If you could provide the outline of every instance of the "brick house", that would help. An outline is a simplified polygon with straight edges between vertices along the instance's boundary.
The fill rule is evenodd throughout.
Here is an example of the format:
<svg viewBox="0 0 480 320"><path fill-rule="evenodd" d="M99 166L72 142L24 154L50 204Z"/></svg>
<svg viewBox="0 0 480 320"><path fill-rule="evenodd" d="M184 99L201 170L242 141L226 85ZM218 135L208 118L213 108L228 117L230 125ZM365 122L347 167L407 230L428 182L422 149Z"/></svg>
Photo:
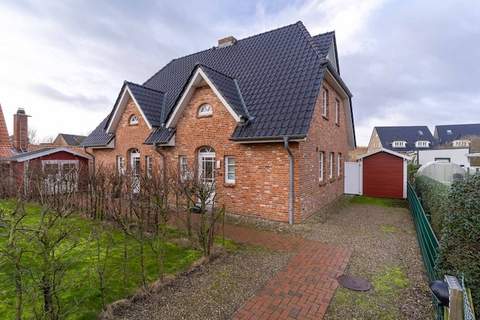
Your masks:
<svg viewBox="0 0 480 320"><path fill-rule="evenodd" d="M334 31L312 37L301 22L240 40L230 37L219 40L218 46L173 60L141 85L125 82L110 113L81 144L94 156L95 166L112 166L121 171L127 168L150 171L165 168L177 168L181 171L187 167L197 167L206 179L215 179L216 191L229 212L289 223L301 221L336 199L343 194L343 163L349 151L356 147L350 91L341 79Z"/></svg>
<svg viewBox="0 0 480 320"><path fill-rule="evenodd" d="M72 180L76 185L79 181L78 176L85 176L88 170L89 157L81 148L53 147L41 147L30 144L28 134L28 116L23 108L19 108L13 118L13 134L12 139L10 139L2 109L0 104L0 169L1 187L5 187L10 186L18 191L27 191L27 185L25 177L29 171L35 175L40 170L48 174L50 181L54 181L62 176L64 177L73 171L76 175L71 175Z"/></svg>

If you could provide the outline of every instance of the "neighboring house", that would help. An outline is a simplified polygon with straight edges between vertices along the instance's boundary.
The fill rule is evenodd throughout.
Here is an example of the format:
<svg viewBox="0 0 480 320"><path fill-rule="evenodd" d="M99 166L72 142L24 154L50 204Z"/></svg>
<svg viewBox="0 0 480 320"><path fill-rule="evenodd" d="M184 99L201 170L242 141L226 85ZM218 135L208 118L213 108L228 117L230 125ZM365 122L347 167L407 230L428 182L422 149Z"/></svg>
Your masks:
<svg viewBox="0 0 480 320"><path fill-rule="evenodd" d="M42 148L33 147L29 144L28 131L28 116L23 108L19 108L14 116L14 130L13 139L9 139L4 116L0 105L0 175L4 182L9 178L16 182L16 187L20 190L22 189L27 190L27 186L23 183L28 169L30 173L37 170L48 173L50 183L59 177L75 171L75 175L70 175L72 182L77 183L78 174L88 170L88 165L89 157L84 152L70 148L60 147L54 148L50 147Z"/></svg>
<svg viewBox="0 0 480 320"><path fill-rule="evenodd" d="M435 126L434 136L437 140L439 148L468 148L472 139L476 137L480 137L480 123L475 124L465 124L445 125L441 125Z"/></svg>
<svg viewBox="0 0 480 320"><path fill-rule="evenodd" d="M409 155L415 162L417 151L419 150L432 149L435 145L435 140L427 126L390 126L388 127L374 127L368 146L368 153L373 152L381 149L385 149Z"/></svg>
<svg viewBox="0 0 480 320"><path fill-rule="evenodd" d="M60 146L67 146L76 147L80 146L82 142L86 137L86 136L79 135L67 134L60 133L54 140L51 145Z"/></svg>
<svg viewBox="0 0 480 320"><path fill-rule="evenodd" d="M207 182L215 181L217 195L230 212L279 221L298 222L316 212L343 194L343 164L348 152L355 147L355 139L350 91L341 79L334 31L311 37L302 22L239 40L231 37L221 39L215 47L173 60L141 85L124 82L112 111L82 143L94 156L97 169L101 165L115 167L122 174L127 168L135 172L169 169L178 169L183 175L187 167L197 167L202 178Z"/></svg>
<svg viewBox="0 0 480 320"><path fill-rule="evenodd" d="M476 173L480 173L480 138L476 138L471 140L469 154L468 156L471 170L469 171L472 171Z"/></svg>

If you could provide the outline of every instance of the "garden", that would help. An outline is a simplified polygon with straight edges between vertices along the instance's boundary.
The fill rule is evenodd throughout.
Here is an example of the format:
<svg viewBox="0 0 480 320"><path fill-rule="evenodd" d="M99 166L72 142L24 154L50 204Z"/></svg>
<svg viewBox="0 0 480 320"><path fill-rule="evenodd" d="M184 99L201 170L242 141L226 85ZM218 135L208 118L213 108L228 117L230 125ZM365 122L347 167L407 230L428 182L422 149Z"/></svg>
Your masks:
<svg viewBox="0 0 480 320"><path fill-rule="evenodd" d="M234 247L232 243L220 237L220 224L226 208L216 206L217 200L212 196L213 186L200 183L201 179L178 179L174 172L164 176L121 174L105 169L100 169L93 175L85 177L76 176L75 183L71 185L73 172L68 173L70 177L48 176L39 171L26 174L27 184L20 187L8 179L2 179L0 189L0 249L0 314L7 319L92 319L105 312L110 304L120 299L144 295L160 287L175 275L209 259L225 247Z"/></svg>

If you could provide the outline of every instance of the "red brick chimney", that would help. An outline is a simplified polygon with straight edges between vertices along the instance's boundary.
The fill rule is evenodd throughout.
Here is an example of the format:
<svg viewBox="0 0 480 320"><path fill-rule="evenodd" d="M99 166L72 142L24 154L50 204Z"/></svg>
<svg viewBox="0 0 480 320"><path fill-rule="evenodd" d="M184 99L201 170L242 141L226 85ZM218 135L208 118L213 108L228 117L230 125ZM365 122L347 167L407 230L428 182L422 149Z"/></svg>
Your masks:
<svg viewBox="0 0 480 320"><path fill-rule="evenodd" d="M13 147L19 152L24 152L28 151L29 140L28 135L28 116L23 108L18 108L17 112L14 116L14 122L13 143Z"/></svg>

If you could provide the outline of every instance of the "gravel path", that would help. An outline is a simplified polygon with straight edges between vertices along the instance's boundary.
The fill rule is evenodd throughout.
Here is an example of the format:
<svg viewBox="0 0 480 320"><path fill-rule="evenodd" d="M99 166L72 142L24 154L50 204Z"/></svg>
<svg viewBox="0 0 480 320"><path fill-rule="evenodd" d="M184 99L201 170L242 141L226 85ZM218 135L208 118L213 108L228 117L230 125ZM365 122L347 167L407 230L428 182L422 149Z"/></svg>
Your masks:
<svg viewBox="0 0 480 320"><path fill-rule="evenodd" d="M339 288L327 312L325 319L432 319L432 309L428 281L425 275L414 227L409 211L406 207L385 207L361 204L350 204L347 199L336 207L331 209L327 216L314 217L306 223L295 227L295 232L302 234L307 238L323 242L346 246L354 250L352 255L346 273L367 278L374 284L374 289L366 293L359 293Z"/></svg>
<svg viewBox="0 0 480 320"><path fill-rule="evenodd" d="M287 264L290 257L289 253L268 251L262 248L246 246L237 251L217 259L189 276L183 276L176 280L173 285L166 288L146 301L138 302L123 310L121 314L116 314L116 319L225 319L229 319L242 304L264 286L266 282L270 279Z"/></svg>

